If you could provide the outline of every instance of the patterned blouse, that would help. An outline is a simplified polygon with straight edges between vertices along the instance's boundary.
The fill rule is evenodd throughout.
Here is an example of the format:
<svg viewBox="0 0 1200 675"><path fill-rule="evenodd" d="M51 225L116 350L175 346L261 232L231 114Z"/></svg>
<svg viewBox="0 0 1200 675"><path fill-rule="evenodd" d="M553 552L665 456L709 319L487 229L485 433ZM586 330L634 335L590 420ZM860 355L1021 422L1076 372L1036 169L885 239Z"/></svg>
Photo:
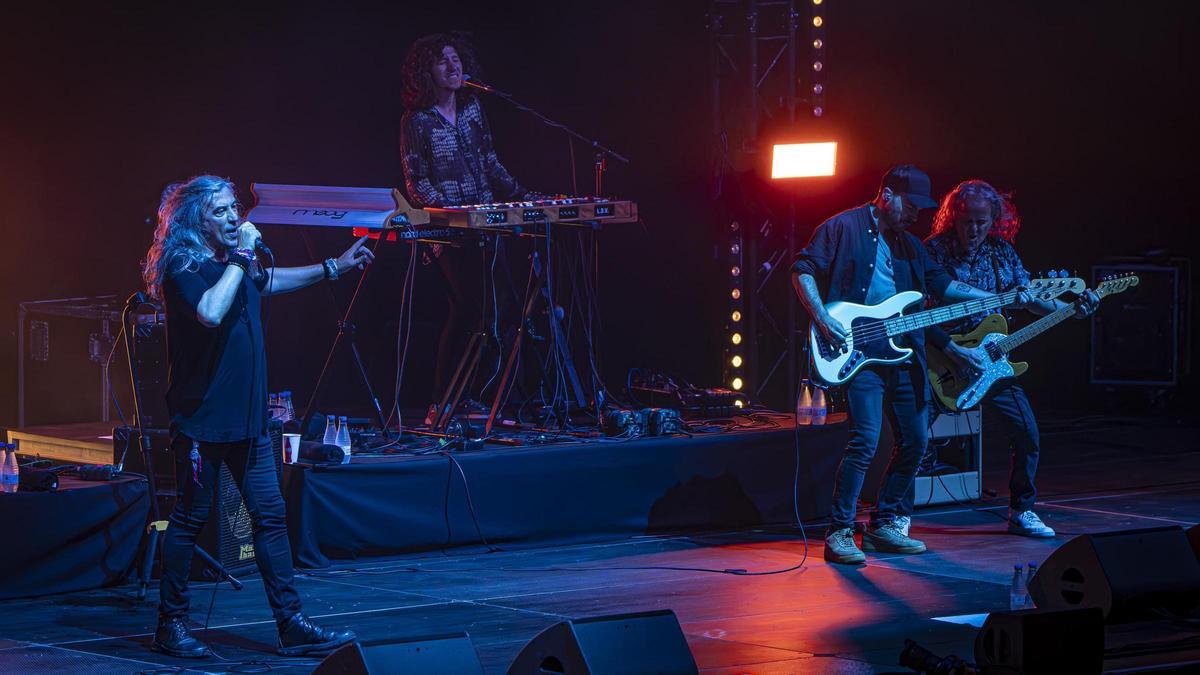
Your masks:
<svg viewBox="0 0 1200 675"><path fill-rule="evenodd" d="M472 99L465 103L458 103L455 123L449 122L434 108L405 112L401 122L401 155L406 189L414 206L457 206L517 200L528 193L498 160L487 121L478 99Z"/></svg>
<svg viewBox="0 0 1200 675"><path fill-rule="evenodd" d="M988 236L973 255L969 255L963 249L954 231L949 231L926 240L926 246L932 259L943 267L951 277L985 291L1000 293L1030 283L1030 277L1014 247L1006 241L993 236ZM980 313L964 318L958 323L942 325L943 329L951 333L970 332L988 313Z"/></svg>

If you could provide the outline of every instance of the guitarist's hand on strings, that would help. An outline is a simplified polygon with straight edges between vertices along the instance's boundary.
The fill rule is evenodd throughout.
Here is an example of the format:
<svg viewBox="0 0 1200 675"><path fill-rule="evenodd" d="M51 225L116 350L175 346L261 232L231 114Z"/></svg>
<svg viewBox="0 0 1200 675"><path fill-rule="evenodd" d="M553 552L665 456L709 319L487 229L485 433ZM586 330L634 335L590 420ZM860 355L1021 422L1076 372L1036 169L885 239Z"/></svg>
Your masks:
<svg viewBox="0 0 1200 675"><path fill-rule="evenodd" d="M1074 317L1077 319L1083 319L1092 315L1098 307L1099 297L1095 292L1089 289L1080 296L1075 303L1075 312Z"/></svg>
<svg viewBox="0 0 1200 675"><path fill-rule="evenodd" d="M985 352L979 348L965 348L953 342L949 342L944 350L947 356L956 363L959 368L963 370L977 373L985 370L988 364L989 360Z"/></svg>
<svg viewBox="0 0 1200 675"><path fill-rule="evenodd" d="M839 351L843 351L847 349L846 338L849 335L841 323L826 312L814 318L814 323L818 331L828 344Z"/></svg>
<svg viewBox="0 0 1200 675"><path fill-rule="evenodd" d="M1023 287L1018 287L1019 292L1014 303L1011 306L1015 308L1029 309L1029 305L1034 304L1033 295Z"/></svg>

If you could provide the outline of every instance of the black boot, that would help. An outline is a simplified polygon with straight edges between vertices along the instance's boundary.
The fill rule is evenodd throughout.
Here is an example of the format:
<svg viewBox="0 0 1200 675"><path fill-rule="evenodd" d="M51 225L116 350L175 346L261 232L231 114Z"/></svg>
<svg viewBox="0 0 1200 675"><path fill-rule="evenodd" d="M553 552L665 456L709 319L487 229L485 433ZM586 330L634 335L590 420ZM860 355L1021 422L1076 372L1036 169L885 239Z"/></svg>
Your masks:
<svg viewBox="0 0 1200 675"><path fill-rule="evenodd" d="M204 658L210 655L208 647L192 636L183 619L178 617L172 618L160 617L152 646L156 650L174 657L185 658Z"/></svg>
<svg viewBox="0 0 1200 675"><path fill-rule="evenodd" d="M335 631L322 628L316 625L307 617L298 612L279 626L279 643L278 654L285 656L295 656L318 652L329 651L356 640L356 635L350 630Z"/></svg>

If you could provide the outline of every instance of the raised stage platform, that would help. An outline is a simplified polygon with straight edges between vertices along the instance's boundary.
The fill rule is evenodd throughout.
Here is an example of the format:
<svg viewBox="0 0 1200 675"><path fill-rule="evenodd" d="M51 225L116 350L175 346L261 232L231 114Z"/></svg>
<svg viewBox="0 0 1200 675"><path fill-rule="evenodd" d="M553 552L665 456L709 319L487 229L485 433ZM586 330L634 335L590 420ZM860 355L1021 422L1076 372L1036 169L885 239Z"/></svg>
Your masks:
<svg viewBox="0 0 1200 675"><path fill-rule="evenodd" d="M689 646L703 674L861 673L902 671L896 660L907 636L937 653L970 657L977 624L987 612L1008 608L1008 580L1014 563L1041 562L1074 534L1193 523L1200 517L1200 428L1175 421L1095 420L1042 420L1043 453L1038 510L1061 535L1055 540L1033 540L1004 534L1008 456L994 450L986 456L985 488L1000 495L982 502L918 510L912 532L929 544L930 552L921 556L869 555L867 566L841 567L822 562L821 521L807 521L808 544L794 528L754 528L682 535L619 536L605 542L517 549L506 544L494 552L454 550L337 562L326 570L301 572L296 581L307 610L326 625L351 627L366 641L467 631L486 673L504 673L520 649L537 633L560 620L666 608L676 611ZM269 668L291 673L310 672L319 661L276 657L274 627L258 577L251 576L242 592L195 583L191 618L197 630L222 656L202 662L173 659L149 650L155 618L156 588L141 604L134 599L134 585L0 603L0 660L9 672L165 673L160 669L189 668L196 672L227 672ZM477 484L482 465L464 463L476 501L482 525L499 533L516 525L497 521L487 509L511 491L492 493ZM720 570L774 571L801 564L797 570L764 576L727 575ZM781 465L788 451L782 448L748 453L746 462L779 453ZM774 494L790 481L790 474L763 479ZM837 429L815 431L833 442ZM738 475L740 460L730 459L730 473ZM455 523L467 540L474 528ZM525 451L548 462L542 448ZM758 441L783 433L765 430ZM443 482L449 460L440 458ZM554 497L571 493L556 486Z"/></svg>
<svg viewBox="0 0 1200 675"><path fill-rule="evenodd" d="M519 545L576 543L629 536L702 529L754 527L795 523L797 509L802 520L827 516L835 470L845 442L845 424L794 427L788 415L737 418L737 428L711 433L626 440L597 438L519 447L492 446L474 451L412 456L354 457L351 464L327 466L287 465L282 479L294 552L300 567L323 568L335 560L433 550L466 545Z"/></svg>
<svg viewBox="0 0 1200 675"><path fill-rule="evenodd" d="M476 450L355 454L348 465L284 465L281 487L287 506L294 556L299 567L320 570L335 561L482 545L526 546L588 542L618 537L717 529L770 527L828 516L833 479L845 441L845 415L832 416L828 425L795 427L789 415L761 412L703 427L703 432L651 438L613 439L598 437L524 435L521 446L490 442ZM20 441L22 455L75 463L112 464L111 425L91 423L10 430L9 437ZM960 500L979 496L978 444L970 482L956 474L918 484L919 504L928 505L934 496ZM870 502L889 457L892 439L886 428L863 495ZM936 436L980 430L977 416L954 421L945 416L933 425Z"/></svg>

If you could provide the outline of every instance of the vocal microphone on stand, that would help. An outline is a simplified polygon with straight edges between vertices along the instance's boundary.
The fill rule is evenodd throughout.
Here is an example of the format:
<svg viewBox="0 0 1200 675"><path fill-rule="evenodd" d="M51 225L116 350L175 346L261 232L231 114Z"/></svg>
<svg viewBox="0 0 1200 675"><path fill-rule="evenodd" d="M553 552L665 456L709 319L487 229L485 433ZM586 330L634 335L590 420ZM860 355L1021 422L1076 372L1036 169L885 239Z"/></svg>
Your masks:
<svg viewBox="0 0 1200 675"><path fill-rule="evenodd" d="M464 73L462 77L464 85L490 93L501 95L505 95L504 93L489 85L479 80L474 78L470 75Z"/></svg>

